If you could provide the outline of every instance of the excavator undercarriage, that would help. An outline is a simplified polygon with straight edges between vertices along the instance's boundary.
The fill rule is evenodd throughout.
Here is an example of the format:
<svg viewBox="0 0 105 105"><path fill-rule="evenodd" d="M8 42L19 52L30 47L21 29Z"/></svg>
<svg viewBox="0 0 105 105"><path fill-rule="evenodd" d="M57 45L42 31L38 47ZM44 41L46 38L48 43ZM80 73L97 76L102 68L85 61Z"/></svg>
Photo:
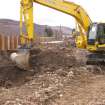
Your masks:
<svg viewBox="0 0 105 105"><path fill-rule="evenodd" d="M92 53L88 55L87 56L87 60L86 64L89 65L105 65L105 53Z"/></svg>

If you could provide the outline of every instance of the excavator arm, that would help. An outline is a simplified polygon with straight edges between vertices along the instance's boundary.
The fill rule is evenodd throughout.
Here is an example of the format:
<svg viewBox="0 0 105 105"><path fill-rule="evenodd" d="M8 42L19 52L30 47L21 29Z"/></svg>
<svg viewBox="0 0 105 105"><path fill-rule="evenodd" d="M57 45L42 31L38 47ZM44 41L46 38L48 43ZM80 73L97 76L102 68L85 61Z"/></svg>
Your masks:
<svg viewBox="0 0 105 105"><path fill-rule="evenodd" d="M21 43L24 44L26 43L26 40L29 42L33 40L34 38L34 31L33 16L33 0L21 0L20 5L21 3L20 10L20 29ZM23 18L24 20L27 35L24 35L23 32Z"/></svg>
<svg viewBox="0 0 105 105"><path fill-rule="evenodd" d="M34 30L33 17L33 4L34 2L48 7L64 13L70 15L75 18L75 19L77 23L80 34L80 35L77 40L77 46L80 47L85 48L86 46L86 38L85 34L87 33L88 29L88 28L92 22L88 15L85 11L81 6L76 4L72 2L70 2L63 0L21 0L21 7L20 11L21 9L20 13L21 11L20 15L21 13L20 18L20 28L21 32L20 30L21 33L20 33L22 37L21 38L21 42L24 43L25 43L24 38L26 38L30 41L35 40ZM24 21L26 26L27 36L27 37L24 36L22 32L22 19L24 16Z"/></svg>

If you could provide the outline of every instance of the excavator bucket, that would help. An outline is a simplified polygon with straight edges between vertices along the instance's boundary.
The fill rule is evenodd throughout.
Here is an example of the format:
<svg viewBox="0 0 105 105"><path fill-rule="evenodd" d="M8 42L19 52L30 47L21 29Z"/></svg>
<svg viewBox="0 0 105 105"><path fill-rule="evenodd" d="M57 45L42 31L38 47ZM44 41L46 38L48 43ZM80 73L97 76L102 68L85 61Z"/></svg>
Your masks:
<svg viewBox="0 0 105 105"><path fill-rule="evenodd" d="M29 64L29 52L20 52L22 53L19 52L17 53L12 53L10 57L13 62L15 63L18 68L25 70L29 70L30 69Z"/></svg>
<svg viewBox="0 0 105 105"><path fill-rule="evenodd" d="M32 64L31 65L32 61L30 61L34 59L34 62L36 57L40 52L41 50L39 48L35 48L33 49L28 50L30 49L26 50L23 49L22 51L15 52L10 55L11 60L15 63L17 67L23 70L28 70L28 71L32 70L33 66L34 66L36 65Z"/></svg>

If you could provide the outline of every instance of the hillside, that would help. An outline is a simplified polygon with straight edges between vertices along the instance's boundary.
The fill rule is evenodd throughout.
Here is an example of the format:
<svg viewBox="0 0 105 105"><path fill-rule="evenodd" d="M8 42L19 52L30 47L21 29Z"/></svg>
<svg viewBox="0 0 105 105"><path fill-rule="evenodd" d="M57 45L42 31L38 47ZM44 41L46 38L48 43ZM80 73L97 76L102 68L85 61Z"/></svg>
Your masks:
<svg viewBox="0 0 105 105"><path fill-rule="evenodd" d="M6 19L0 19L0 34L9 35L14 35L12 34L16 35L19 35L19 21L12 20ZM58 26L54 26L40 25L36 24L34 25L35 31L37 34L37 35L41 35L41 36L46 34L45 29L47 27L51 27L51 30L52 28L54 33L57 29L58 32L62 32L63 34L68 35L70 34L72 29L67 27L63 27L62 25L62 27ZM25 33L25 29L23 26L23 30Z"/></svg>

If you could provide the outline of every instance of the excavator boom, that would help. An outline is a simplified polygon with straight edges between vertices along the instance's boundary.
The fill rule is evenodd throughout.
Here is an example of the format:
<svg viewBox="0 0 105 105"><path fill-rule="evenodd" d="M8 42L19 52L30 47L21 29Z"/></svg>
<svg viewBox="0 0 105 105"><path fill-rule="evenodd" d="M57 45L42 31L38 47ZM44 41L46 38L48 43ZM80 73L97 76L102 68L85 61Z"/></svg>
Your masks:
<svg viewBox="0 0 105 105"><path fill-rule="evenodd" d="M72 2L69 2L65 0L34 0L34 2L35 2L48 7L62 12L67 14L73 16L76 20L81 26L85 31L87 31L89 26L91 23L91 19L90 18L83 8L79 5Z"/></svg>
<svg viewBox="0 0 105 105"><path fill-rule="evenodd" d="M48 7L64 13L69 15L75 18L76 21L78 25L80 33L80 37L81 41L77 42L78 44L76 45L82 47L80 48L85 48L87 43L86 44L86 39L84 34L86 34L88 30L88 28L92 22L90 18L83 8L79 5L72 2L70 2L62 0L21 0L21 7L20 11L21 9L20 22L20 27L21 33L20 33L22 37L21 40L22 44L25 44L24 38L25 38L22 32L22 19L24 16L25 26L26 24L27 35L27 39L33 41L31 40L35 40L36 34L34 36L34 32L33 17L33 4L34 2Z"/></svg>

